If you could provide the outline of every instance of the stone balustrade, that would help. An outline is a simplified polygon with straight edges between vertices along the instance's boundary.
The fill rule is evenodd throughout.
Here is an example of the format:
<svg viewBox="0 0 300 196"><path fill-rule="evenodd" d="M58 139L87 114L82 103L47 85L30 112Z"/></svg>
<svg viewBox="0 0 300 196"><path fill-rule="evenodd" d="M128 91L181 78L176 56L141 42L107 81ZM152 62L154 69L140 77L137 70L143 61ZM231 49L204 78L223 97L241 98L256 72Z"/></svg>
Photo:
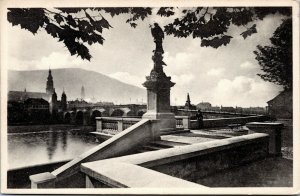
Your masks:
<svg viewBox="0 0 300 196"><path fill-rule="evenodd" d="M176 122L176 129L181 129L188 130L192 127L190 126L191 124L190 116L175 116Z"/></svg>
<svg viewBox="0 0 300 196"><path fill-rule="evenodd" d="M227 118L205 119L203 119L203 128L223 127L227 127L227 125L232 124L239 124L243 125L249 122L259 122L264 121L268 119L267 117L262 115L258 115L258 116L235 117ZM198 121L196 120L191 120L190 116L175 116L176 122L176 128L179 129L189 129L187 130L193 129L197 129L199 128Z"/></svg>
<svg viewBox="0 0 300 196"><path fill-rule="evenodd" d="M114 135L121 132L126 129L135 124L141 120L140 118L129 118L105 117L96 117L96 131L102 133L112 135Z"/></svg>

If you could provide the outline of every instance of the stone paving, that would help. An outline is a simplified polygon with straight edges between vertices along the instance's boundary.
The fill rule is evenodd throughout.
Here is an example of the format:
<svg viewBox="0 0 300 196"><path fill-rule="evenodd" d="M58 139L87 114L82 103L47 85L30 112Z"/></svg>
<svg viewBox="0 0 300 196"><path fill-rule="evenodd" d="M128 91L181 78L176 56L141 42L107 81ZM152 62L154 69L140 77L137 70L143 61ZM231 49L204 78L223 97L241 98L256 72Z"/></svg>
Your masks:
<svg viewBox="0 0 300 196"><path fill-rule="evenodd" d="M235 129L226 128L214 129L206 129L192 130L189 132L169 135L165 135L161 136L161 139L164 140L176 142L188 143L190 144L199 143L216 140L229 138L232 137L237 136L244 135L248 134L248 130L246 128L242 127L243 128Z"/></svg>

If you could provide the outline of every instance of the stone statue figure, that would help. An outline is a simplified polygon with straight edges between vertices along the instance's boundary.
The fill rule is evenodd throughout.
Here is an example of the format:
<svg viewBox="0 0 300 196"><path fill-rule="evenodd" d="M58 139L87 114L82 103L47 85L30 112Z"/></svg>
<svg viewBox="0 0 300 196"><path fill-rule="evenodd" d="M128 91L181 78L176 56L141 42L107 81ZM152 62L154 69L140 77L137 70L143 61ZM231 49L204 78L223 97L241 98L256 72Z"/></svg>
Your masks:
<svg viewBox="0 0 300 196"><path fill-rule="evenodd" d="M158 23L154 23L154 26L150 25L151 31L154 41L156 45L155 50L152 52L154 53L152 57L152 59L154 63L154 67L153 71L157 73L157 74L161 74L165 75L163 71L163 69L162 65L166 65L163 61L163 54L164 52L162 44L164 37L164 33L160 26L159 27Z"/></svg>
<svg viewBox="0 0 300 196"><path fill-rule="evenodd" d="M158 23L154 23L154 28L152 25L151 28L151 32L154 39L154 41L156 45L155 52L160 53L162 53L163 55L164 51L162 45L162 44L164 37L164 33L160 26L159 27Z"/></svg>

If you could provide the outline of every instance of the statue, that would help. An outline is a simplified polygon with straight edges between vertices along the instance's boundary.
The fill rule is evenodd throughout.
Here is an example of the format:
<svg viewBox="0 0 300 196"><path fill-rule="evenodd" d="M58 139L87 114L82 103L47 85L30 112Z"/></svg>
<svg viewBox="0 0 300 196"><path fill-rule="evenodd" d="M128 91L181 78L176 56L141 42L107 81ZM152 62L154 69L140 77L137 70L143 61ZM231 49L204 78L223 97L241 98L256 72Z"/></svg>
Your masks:
<svg viewBox="0 0 300 196"><path fill-rule="evenodd" d="M154 39L155 45L156 43L156 47L154 51L154 52L163 54L164 52L162 45L162 42L164 38L164 33L160 26L159 27L158 23L154 23L154 27L151 26L151 32Z"/></svg>
<svg viewBox="0 0 300 196"><path fill-rule="evenodd" d="M163 74L163 76L165 76L162 65L166 65L163 61L163 56L164 52L162 44L164 37L164 33L160 26L159 27L158 23L154 23L154 26L150 25L151 31L154 41L156 45L155 50L152 52L154 53L152 57L153 63L154 61L154 66L153 71L157 73L155 74Z"/></svg>

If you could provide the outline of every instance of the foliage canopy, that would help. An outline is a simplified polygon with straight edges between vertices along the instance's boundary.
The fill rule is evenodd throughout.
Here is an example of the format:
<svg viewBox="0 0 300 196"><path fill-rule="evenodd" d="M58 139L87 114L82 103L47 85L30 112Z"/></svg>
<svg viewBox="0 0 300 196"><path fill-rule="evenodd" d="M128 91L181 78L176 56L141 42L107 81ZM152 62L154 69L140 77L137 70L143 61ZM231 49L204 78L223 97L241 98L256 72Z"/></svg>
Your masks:
<svg viewBox="0 0 300 196"><path fill-rule="evenodd" d="M293 72L292 59L293 61L292 52L292 19L289 18L284 20L282 24L278 27L271 38L270 37L271 45L269 46L262 46L258 45L257 50L253 52L256 56L256 59L259 63L264 74L258 74L263 80L275 83L275 84L282 85L286 90L292 88L293 80L292 81L293 76Z"/></svg>
<svg viewBox="0 0 300 196"><path fill-rule="evenodd" d="M98 44L103 44L105 40L102 34L103 30L112 28L108 20L104 17L104 13L111 15L113 17L123 14L127 18L126 22L133 28L137 28L137 21L156 15L162 17L174 17L179 12L178 16L171 22L163 27L163 30L166 35L173 35L174 37L183 38L190 36L194 38L201 38L201 46L217 48L221 46L226 45L231 41L232 37L227 31L231 24L239 26L245 30L240 34L245 39L253 34L257 32L254 22L262 19L268 15L278 13L287 16L291 15L291 8L273 7L205 7L185 8L163 7L156 9L148 7L130 7L108 8L91 8L84 7L80 8L57 8L53 9L41 8L8 8L7 19L13 26L18 25L34 34L38 33L39 29L44 29L48 34L64 43L71 55L77 55L84 59L90 60L91 56L87 45Z"/></svg>

